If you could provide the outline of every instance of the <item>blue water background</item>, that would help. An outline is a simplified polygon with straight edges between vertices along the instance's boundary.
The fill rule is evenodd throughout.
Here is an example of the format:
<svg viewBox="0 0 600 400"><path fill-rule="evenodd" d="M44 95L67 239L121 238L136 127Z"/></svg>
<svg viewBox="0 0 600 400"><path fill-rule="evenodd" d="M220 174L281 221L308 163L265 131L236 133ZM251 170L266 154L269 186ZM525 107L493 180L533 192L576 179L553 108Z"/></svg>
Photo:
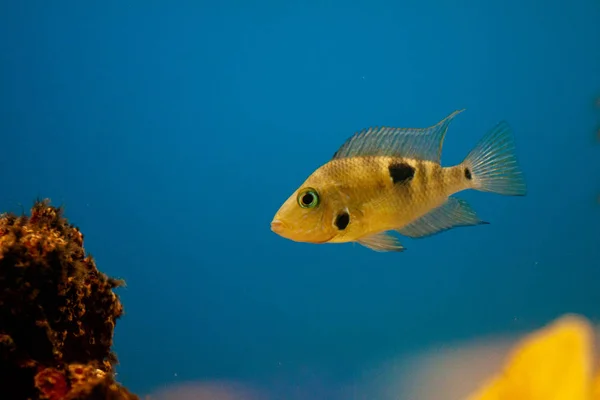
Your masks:
<svg viewBox="0 0 600 400"><path fill-rule="evenodd" d="M127 288L118 290L127 312L116 328L119 380L140 395L175 381L227 379L268 385L270 381L300 386L306 381L325 387L350 384L378 362L442 342L535 328L568 311L600 319L600 203L600 145L593 140L600 125L600 109L593 104L600 95L600 4L597 0L559 1L262 1L156 1L50 2L5 0L0 6L0 210L19 212L38 196L66 206L67 217L84 231L86 249L96 257L100 270L127 280ZM284 240L271 232L268 224L281 203L356 130L375 125L426 127L460 108L467 108L451 124L443 150L443 165L458 163L487 130L506 119L515 130L518 154L530 190L524 199L474 192L461 194L490 225L458 229L422 240L403 239L407 252L379 254L357 245L310 245Z"/></svg>

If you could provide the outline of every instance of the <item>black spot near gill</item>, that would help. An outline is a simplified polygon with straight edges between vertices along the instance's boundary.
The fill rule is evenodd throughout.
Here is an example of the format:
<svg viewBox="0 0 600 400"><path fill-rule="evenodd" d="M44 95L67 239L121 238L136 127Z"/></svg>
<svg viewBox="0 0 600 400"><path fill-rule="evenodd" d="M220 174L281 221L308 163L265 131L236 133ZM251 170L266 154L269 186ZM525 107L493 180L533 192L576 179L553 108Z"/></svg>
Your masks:
<svg viewBox="0 0 600 400"><path fill-rule="evenodd" d="M467 180L471 180L472 178L472 174L469 168L465 168L464 173L464 175Z"/></svg>
<svg viewBox="0 0 600 400"><path fill-rule="evenodd" d="M399 162L395 162L390 164L388 168L390 176L394 184L402 184L410 182L413 178L415 173L415 169L410 165L406 163Z"/></svg>
<svg viewBox="0 0 600 400"><path fill-rule="evenodd" d="M350 217L348 213L346 211L342 211L342 212L338 214L336 218L334 223L336 227L340 230L345 230L348 225L350 221Z"/></svg>

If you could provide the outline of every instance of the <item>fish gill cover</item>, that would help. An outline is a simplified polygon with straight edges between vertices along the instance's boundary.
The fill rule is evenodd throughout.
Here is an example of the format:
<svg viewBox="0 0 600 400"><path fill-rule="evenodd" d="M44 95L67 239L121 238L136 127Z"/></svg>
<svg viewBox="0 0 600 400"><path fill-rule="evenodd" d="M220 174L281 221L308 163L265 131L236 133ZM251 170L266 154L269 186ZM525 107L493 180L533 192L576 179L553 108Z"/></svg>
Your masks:
<svg viewBox="0 0 600 400"><path fill-rule="evenodd" d="M115 381L114 367L117 363L117 357L111 350L115 323L124 311L120 301L113 290L125 283L107 276L98 270L92 256L86 255L83 245L83 234L63 217L63 209L50 206L48 200L35 202L29 217L7 213L0 215L0 327L0 398L4 400L21 399L139 399Z"/></svg>

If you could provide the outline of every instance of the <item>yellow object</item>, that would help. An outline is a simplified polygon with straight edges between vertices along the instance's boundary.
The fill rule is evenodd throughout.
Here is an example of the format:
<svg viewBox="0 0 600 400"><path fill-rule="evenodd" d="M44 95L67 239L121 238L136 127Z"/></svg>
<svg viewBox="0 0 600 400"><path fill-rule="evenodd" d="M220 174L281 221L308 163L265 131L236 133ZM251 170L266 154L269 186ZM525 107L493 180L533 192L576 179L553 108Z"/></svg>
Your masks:
<svg viewBox="0 0 600 400"><path fill-rule="evenodd" d="M478 391L469 397L468 400L600 400L600 373L593 381L594 371L593 349L594 333L592 327L587 320L579 316L567 315L530 335L517 345L508 359L503 371L492 379Z"/></svg>
<svg viewBox="0 0 600 400"><path fill-rule="evenodd" d="M598 365L597 368L597 372L596 377L593 384L592 395L592 400L600 400L600 365Z"/></svg>

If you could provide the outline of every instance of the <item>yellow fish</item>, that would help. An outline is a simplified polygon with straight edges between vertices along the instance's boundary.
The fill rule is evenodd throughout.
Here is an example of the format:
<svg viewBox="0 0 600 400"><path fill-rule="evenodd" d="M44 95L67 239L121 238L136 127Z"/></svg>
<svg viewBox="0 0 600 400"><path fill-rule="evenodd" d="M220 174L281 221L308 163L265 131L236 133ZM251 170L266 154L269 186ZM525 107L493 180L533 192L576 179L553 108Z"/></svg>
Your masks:
<svg viewBox="0 0 600 400"><path fill-rule="evenodd" d="M331 160L312 173L306 180L282 205L271 222L271 230L281 236L298 242L321 243L357 242L375 251L402 251L405 247L389 232L394 231L411 238L420 238L456 227L484 224L466 201L450 196L455 193L469 189L498 193L503 195L522 196L526 194L526 184L516 159L514 142L510 126L502 121L487 133L460 164L443 168L440 163L443 140L451 120L463 110L457 110L435 125L427 128L408 128L374 127L357 132L340 147Z"/></svg>

